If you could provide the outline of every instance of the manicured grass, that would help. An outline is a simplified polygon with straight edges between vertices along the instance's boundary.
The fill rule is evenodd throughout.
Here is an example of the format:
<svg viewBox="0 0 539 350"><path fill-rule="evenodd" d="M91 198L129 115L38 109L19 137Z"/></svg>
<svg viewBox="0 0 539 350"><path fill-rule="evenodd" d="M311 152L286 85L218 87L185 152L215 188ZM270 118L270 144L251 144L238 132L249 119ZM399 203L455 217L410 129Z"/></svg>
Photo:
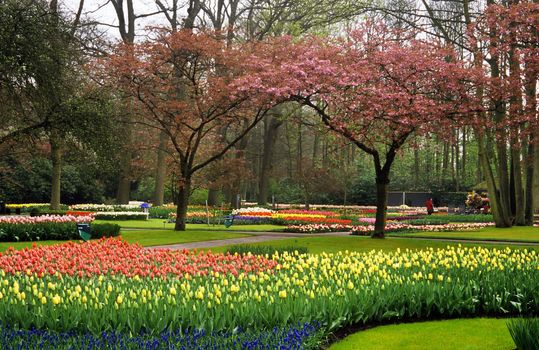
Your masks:
<svg viewBox="0 0 539 350"><path fill-rule="evenodd" d="M383 326L358 332L331 346L329 350L351 350L355 349L370 350L383 350L388 349L411 350L427 349L432 350L440 349L449 350L453 349L458 350L472 349L477 350L483 349L487 350L503 350L514 349L515 345L506 326L507 319L491 319L479 318L477 319L463 319L415 323Z"/></svg>
<svg viewBox="0 0 539 350"><path fill-rule="evenodd" d="M449 246L456 246L460 243L432 240L395 238L373 239L369 237L357 236L342 236L344 237L329 236L323 237L319 236L315 237L295 238L269 241L251 244L254 245L270 245L277 248L278 247L300 246L309 248L309 253L334 253L347 250L365 252L375 250L393 251L399 248L402 250L408 249L443 248ZM484 244L462 243L461 246L481 246L493 248L502 248L506 245L496 244ZM224 252L229 247L210 248L214 252ZM521 246L510 246L513 248L523 248L527 246L524 244Z"/></svg>
<svg viewBox="0 0 539 350"><path fill-rule="evenodd" d="M137 243L143 246L170 245L170 244L214 240L229 239L250 236L246 234L234 232L204 231L190 230L192 231L179 232L171 230L155 230L140 230L124 231L120 234L124 240L130 243ZM34 242L4 242L0 243L0 252L6 251L10 246L17 250L30 247L34 244L38 246L45 245L50 245L68 242L66 241L38 241Z"/></svg>
<svg viewBox="0 0 539 350"><path fill-rule="evenodd" d="M195 224L187 224L187 230L221 231L259 231L263 232L274 231L282 231L284 227L275 225L234 225L227 229L223 224L219 225ZM112 221L96 220L95 223L112 223L120 225L123 228L138 228L161 229L174 229L174 223L168 223L167 220L161 219L150 219L148 220L124 220Z"/></svg>
<svg viewBox="0 0 539 350"><path fill-rule="evenodd" d="M539 242L539 227L531 227L526 227L496 228L492 227L486 228L477 231L467 232L420 232L405 234L406 236L423 237L448 238L478 240L487 240L498 241L503 240L508 241L531 242Z"/></svg>
<svg viewBox="0 0 539 350"><path fill-rule="evenodd" d="M59 243L66 242L64 241L57 241L49 240L51 241L47 241L25 242L1 242L0 245L0 252L2 252L7 251L9 247L13 247L14 249L19 250L32 247L35 243L36 246L47 245L53 245Z"/></svg>
<svg viewBox="0 0 539 350"><path fill-rule="evenodd" d="M181 232L170 230L150 230L144 231L142 230L138 231L123 231L121 235L123 239L130 243L137 243L143 246L147 246L166 245L178 243L182 243L202 241L228 239L249 236L245 234L232 232L204 231L189 231Z"/></svg>

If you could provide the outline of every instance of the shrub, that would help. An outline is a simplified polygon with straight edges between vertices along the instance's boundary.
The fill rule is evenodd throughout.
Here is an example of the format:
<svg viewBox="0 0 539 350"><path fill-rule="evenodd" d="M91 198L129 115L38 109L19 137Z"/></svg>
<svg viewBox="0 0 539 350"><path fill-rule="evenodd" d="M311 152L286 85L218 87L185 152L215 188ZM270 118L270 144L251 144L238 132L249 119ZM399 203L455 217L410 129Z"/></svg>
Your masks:
<svg viewBox="0 0 539 350"><path fill-rule="evenodd" d="M491 215L480 214L476 215L461 215L456 214L452 215L434 215L426 217L421 219L410 220L406 222L413 225L434 225L452 223L488 223L493 222L493 216Z"/></svg>
<svg viewBox="0 0 539 350"><path fill-rule="evenodd" d="M114 237L119 236L121 227L119 225L115 224L106 223L104 224L91 224L90 228L91 232L91 238L93 239L97 239L105 237Z"/></svg>
<svg viewBox="0 0 539 350"><path fill-rule="evenodd" d="M149 208L149 215L151 218L168 219L170 213L175 213L177 208L173 207L166 207L156 206L158 207L153 207Z"/></svg>
<svg viewBox="0 0 539 350"><path fill-rule="evenodd" d="M308 247L295 246L275 247L268 245L235 245L228 248L226 252L232 254L236 253L241 255L245 255L249 253L256 255L273 255L276 251L280 254L283 254L285 252L291 253L295 253L296 251L300 254L304 254L308 253Z"/></svg>
<svg viewBox="0 0 539 350"><path fill-rule="evenodd" d="M41 223L19 224L4 223L0 223L0 241L29 241L52 240L61 240L78 239L78 234L77 227L75 222L45 222Z"/></svg>
<svg viewBox="0 0 539 350"><path fill-rule="evenodd" d="M99 212L95 214L95 219L100 220L147 220L148 218L148 213L140 212Z"/></svg>
<svg viewBox="0 0 539 350"><path fill-rule="evenodd" d="M67 210L39 210L36 216L53 215L58 216L58 215L62 216L67 215Z"/></svg>

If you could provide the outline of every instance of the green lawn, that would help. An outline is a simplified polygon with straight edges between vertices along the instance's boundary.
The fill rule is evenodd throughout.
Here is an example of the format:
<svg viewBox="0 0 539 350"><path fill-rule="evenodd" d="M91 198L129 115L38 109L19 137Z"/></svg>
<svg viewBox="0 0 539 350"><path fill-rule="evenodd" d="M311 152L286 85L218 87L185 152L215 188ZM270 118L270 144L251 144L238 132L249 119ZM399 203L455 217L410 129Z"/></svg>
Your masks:
<svg viewBox="0 0 539 350"><path fill-rule="evenodd" d="M140 231L123 231L121 235L123 239L130 243L138 243L143 246L167 245L171 244L201 241L216 240L236 238L248 236L247 234L233 232L205 231L193 231L193 230L181 232L170 230L154 230Z"/></svg>
<svg viewBox="0 0 539 350"><path fill-rule="evenodd" d="M14 249L18 250L31 247L34 243L39 246L44 245L53 245L59 243L66 242L64 241L55 241L51 240L49 241L27 242L0 242L0 252L4 252L4 251L8 250L9 247L13 247Z"/></svg>
<svg viewBox="0 0 539 350"><path fill-rule="evenodd" d="M500 228L489 227L477 231L467 232L420 232L405 234L398 234L401 235L420 237L447 238L479 240L488 240L497 241L501 240L525 242L539 242L539 227L522 227Z"/></svg>
<svg viewBox="0 0 539 350"><path fill-rule="evenodd" d="M380 239L373 239L369 237L357 236L346 236L342 237L330 236L322 237L318 237L292 238L255 243L251 245L270 245L274 247L300 246L308 248L310 253L322 253L320 252L334 253L346 250L364 252L375 250L393 251L400 247L401 250L408 249L424 249L429 247L436 248L444 248L449 245L456 246L460 243L433 240L392 238ZM485 244L461 243L462 246L480 246L501 248L506 246L499 244ZM225 246L210 249L214 252L224 252L229 247ZM514 248L523 248L527 246L524 244L521 246L510 246Z"/></svg>
<svg viewBox="0 0 539 350"><path fill-rule="evenodd" d="M143 246L167 245L171 244L213 240L228 239L250 236L246 234L234 232L206 231L190 230L192 231L179 232L171 230L134 230L132 231L124 231L121 235L124 240L130 243L138 243ZM50 245L67 242L65 241L40 241L36 242L4 242L0 243L0 252L6 251L10 246L18 250L24 248L31 247L34 243L37 245Z"/></svg>
<svg viewBox="0 0 539 350"><path fill-rule="evenodd" d="M472 350L505 350L514 349L515 345L506 326L507 319L491 319L479 318L477 319L463 319L425 322L405 324L382 326L358 332L331 346L329 350L353 350L357 349L368 350L383 350L387 349L414 350L426 349L433 350L464 350L468 349Z"/></svg>
<svg viewBox="0 0 539 350"><path fill-rule="evenodd" d="M284 227L276 225L234 225L228 229L223 225L212 225L208 226L207 224L188 224L187 227L188 230L221 231L260 231L264 232L273 231L282 231ZM112 223L120 225L123 228L138 228L161 229L174 229L174 223L168 223L167 220L161 219L150 219L148 220L110 220L112 221L97 220L93 221L96 223Z"/></svg>

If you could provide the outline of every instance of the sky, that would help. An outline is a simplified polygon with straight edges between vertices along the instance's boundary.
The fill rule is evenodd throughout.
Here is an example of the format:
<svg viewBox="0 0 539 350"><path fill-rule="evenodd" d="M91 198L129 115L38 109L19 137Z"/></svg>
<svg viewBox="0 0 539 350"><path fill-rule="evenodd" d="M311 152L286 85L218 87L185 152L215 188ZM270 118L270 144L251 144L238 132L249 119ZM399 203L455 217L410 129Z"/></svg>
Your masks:
<svg viewBox="0 0 539 350"><path fill-rule="evenodd" d="M102 23L117 25L118 22L114 8L110 0L85 0L84 3L83 14ZM151 13L157 11L157 6L154 0L134 0L135 14ZM166 19L162 14L150 17L137 19L136 25L137 27L137 32L140 33L146 26L158 24L166 24ZM75 14L79 6L80 0L60 0L62 9L68 13ZM105 30L110 37L119 38L119 33L117 28L101 26L101 29Z"/></svg>

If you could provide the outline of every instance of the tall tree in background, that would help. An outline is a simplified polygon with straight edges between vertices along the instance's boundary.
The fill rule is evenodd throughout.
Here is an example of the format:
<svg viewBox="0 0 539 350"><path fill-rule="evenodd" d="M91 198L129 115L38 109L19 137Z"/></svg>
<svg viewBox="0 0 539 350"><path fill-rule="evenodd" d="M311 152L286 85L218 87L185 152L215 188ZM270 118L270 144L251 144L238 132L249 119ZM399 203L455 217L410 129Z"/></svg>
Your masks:
<svg viewBox="0 0 539 350"><path fill-rule="evenodd" d="M156 32L157 39L135 46L124 46L120 53L103 62L105 76L110 75L114 84L118 84L123 92L138 99L137 107L145 119L146 125L165 132L168 136L174 150L174 159L179 172L178 187L176 230L185 230L185 222L191 189L193 175L213 162L219 159L237 143L262 119L267 108L267 104L251 95L231 89L232 82L240 75L246 74L243 67L250 51L249 47L235 48L227 48L220 38L211 33L194 33L190 30L182 30L174 33ZM180 77L183 88L182 95L178 95L177 84ZM229 131L225 134L221 133L224 126Z"/></svg>
<svg viewBox="0 0 539 350"><path fill-rule="evenodd" d="M376 172L377 209L374 237L384 237L389 174L397 153L411 137L439 132L441 136L463 117L480 108L469 93L473 86L470 80L475 74L461 64L447 59L454 56L452 51L440 47L437 43L406 39L409 33L388 31L383 26L366 26L364 30L351 33L348 40L343 40L331 45L314 40L292 46L290 42L278 45L277 50L257 60L255 66L261 71L244 81L242 89L262 90L274 96L278 100L294 100L316 112L328 128L345 137L360 149L370 155Z"/></svg>

